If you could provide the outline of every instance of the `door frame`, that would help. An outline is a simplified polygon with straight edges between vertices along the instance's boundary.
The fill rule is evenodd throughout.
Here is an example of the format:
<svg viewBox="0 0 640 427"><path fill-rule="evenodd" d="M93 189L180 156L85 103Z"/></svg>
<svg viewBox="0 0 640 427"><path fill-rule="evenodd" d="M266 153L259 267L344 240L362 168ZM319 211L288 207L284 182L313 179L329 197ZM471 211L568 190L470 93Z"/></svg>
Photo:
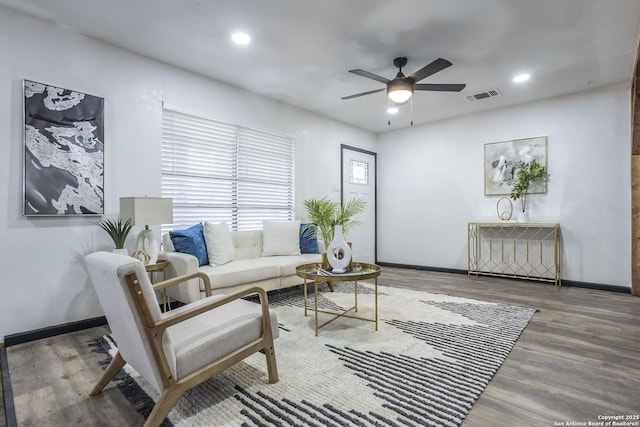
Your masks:
<svg viewBox="0 0 640 427"><path fill-rule="evenodd" d="M631 194L631 236L632 240L631 255L631 294L640 297L640 215L639 211L640 205L640 99L640 43L636 55L636 60L631 89Z"/></svg>
<svg viewBox="0 0 640 427"><path fill-rule="evenodd" d="M344 203L344 169L345 151L349 150L373 156L373 169L375 173L375 178L373 184L373 197L375 205L374 214L374 225L373 223L374 231L374 262L378 263L377 240L377 213L378 209L377 186L378 175L377 168L377 153L375 152L356 147L350 146L345 144L341 144L340 159L340 202L342 206Z"/></svg>

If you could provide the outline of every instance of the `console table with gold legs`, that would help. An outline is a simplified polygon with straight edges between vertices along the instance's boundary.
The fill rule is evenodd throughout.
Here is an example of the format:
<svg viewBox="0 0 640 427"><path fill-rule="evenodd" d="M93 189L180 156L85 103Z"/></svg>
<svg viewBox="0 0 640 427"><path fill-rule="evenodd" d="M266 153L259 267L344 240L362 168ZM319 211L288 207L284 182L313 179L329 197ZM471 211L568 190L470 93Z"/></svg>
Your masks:
<svg viewBox="0 0 640 427"><path fill-rule="evenodd" d="M555 291L561 286L562 268L562 242L559 223L525 223L503 222L469 222L468 227L468 278L472 275L485 275L536 280L554 283Z"/></svg>
<svg viewBox="0 0 640 427"><path fill-rule="evenodd" d="M318 336L318 330L339 318L344 317L367 321L375 323L375 330L378 331L378 277L381 272L381 267L375 264L355 262L352 263L353 270L346 273L326 275L323 271L321 263L313 263L300 265L296 269L296 273L299 277L304 278L304 315L307 316L307 301L308 297L307 292L307 281L312 281L314 284L314 305L313 310L315 314L315 335ZM318 283L325 283L341 282L354 282L354 306L341 311L322 310L318 306ZM350 313L358 311L358 281L374 278L374 318L368 318L354 315ZM333 315L330 319L319 325L318 314L321 313Z"/></svg>

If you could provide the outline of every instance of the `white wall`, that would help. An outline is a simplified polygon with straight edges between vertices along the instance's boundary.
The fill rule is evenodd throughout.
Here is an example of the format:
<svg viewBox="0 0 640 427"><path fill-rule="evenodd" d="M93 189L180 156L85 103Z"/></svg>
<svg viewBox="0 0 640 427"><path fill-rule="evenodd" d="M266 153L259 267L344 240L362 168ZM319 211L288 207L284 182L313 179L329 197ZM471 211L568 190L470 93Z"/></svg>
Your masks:
<svg viewBox="0 0 640 427"><path fill-rule="evenodd" d="M548 164L550 176L547 194L529 196L527 206L532 221L556 221L560 223L564 242L563 279L630 287L631 280L630 89L626 84L573 95L382 134L378 137L379 169L379 261L467 270L467 222L480 220L497 221L496 203L500 196L484 197L483 170L484 144L493 142L544 135L548 135Z"/></svg>
<svg viewBox="0 0 640 427"><path fill-rule="evenodd" d="M0 342L6 335L98 316L102 312L83 266L83 255L98 250L110 250L113 246L107 235L92 223L98 218L27 218L22 216L22 78L81 91L105 98L105 214L117 215L120 197L136 195L158 196L160 192L160 133L162 101L218 120L296 136L296 205L302 217L302 199L330 195L337 199L334 189L340 186L340 144L344 143L370 150L375 149L375 135L354 128L130 53L0 7L0 100L0 145L4 152L0 159L0 266L1 287L0 308ZM133 249L137 227L126 245Z"/></svg>

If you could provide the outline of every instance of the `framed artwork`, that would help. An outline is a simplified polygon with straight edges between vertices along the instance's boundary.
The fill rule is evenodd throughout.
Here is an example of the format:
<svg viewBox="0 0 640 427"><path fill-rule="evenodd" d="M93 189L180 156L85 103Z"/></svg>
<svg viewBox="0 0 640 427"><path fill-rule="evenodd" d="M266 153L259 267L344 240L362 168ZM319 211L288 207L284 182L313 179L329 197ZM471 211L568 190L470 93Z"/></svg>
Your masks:
<svg viewBox="0 0 640 427"><path fill-rule="evenodd" d="M484 144L484 171L485 195L509 195L517 177L519 168L535 159L541 165L547 167L547 136L520 139ZM547 193L547 181L532 182L529 193Z"/></svg>
<svg viewBox="0 0 640 427"><path fill-rule="evenodd" d="M104 213L104 99L96 96L27 80L23 80L24 111L24 169L23 178L24 196L23 215L28 216L54 216L99 215Z"/></svg>

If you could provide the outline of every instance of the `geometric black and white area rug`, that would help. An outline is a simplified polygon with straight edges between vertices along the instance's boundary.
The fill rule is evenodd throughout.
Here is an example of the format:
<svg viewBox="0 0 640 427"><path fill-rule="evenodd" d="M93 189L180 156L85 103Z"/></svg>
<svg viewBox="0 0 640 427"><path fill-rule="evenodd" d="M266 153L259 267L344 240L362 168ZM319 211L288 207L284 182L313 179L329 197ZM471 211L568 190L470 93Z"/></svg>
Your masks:
<svg viewBox="0 0 640 427"><path fill-rule="evenodd" d="M374 331L374 323L345 318L334 321L321 330L318 337L314 336L313 316L304 317L301 286L270 293L270 305L277 312L281 336L275 341L279 380L276 384L268 384L264 354L255 354L186 393L171 412L164 426L455 426L460 424L511 350L514 344L534 314L534 309L492 303L424 292L379 286L379 331ZM118 386L131 402L146 416L158 394L127 365L117 377ZM335 293L323 288L318 305L331 309L353 306L353 283L336 284ZM358 316L373 316L373 285L360 283L358 289ZM108 336L95 340L96 350L113 355L115 343Z"/></svg>

